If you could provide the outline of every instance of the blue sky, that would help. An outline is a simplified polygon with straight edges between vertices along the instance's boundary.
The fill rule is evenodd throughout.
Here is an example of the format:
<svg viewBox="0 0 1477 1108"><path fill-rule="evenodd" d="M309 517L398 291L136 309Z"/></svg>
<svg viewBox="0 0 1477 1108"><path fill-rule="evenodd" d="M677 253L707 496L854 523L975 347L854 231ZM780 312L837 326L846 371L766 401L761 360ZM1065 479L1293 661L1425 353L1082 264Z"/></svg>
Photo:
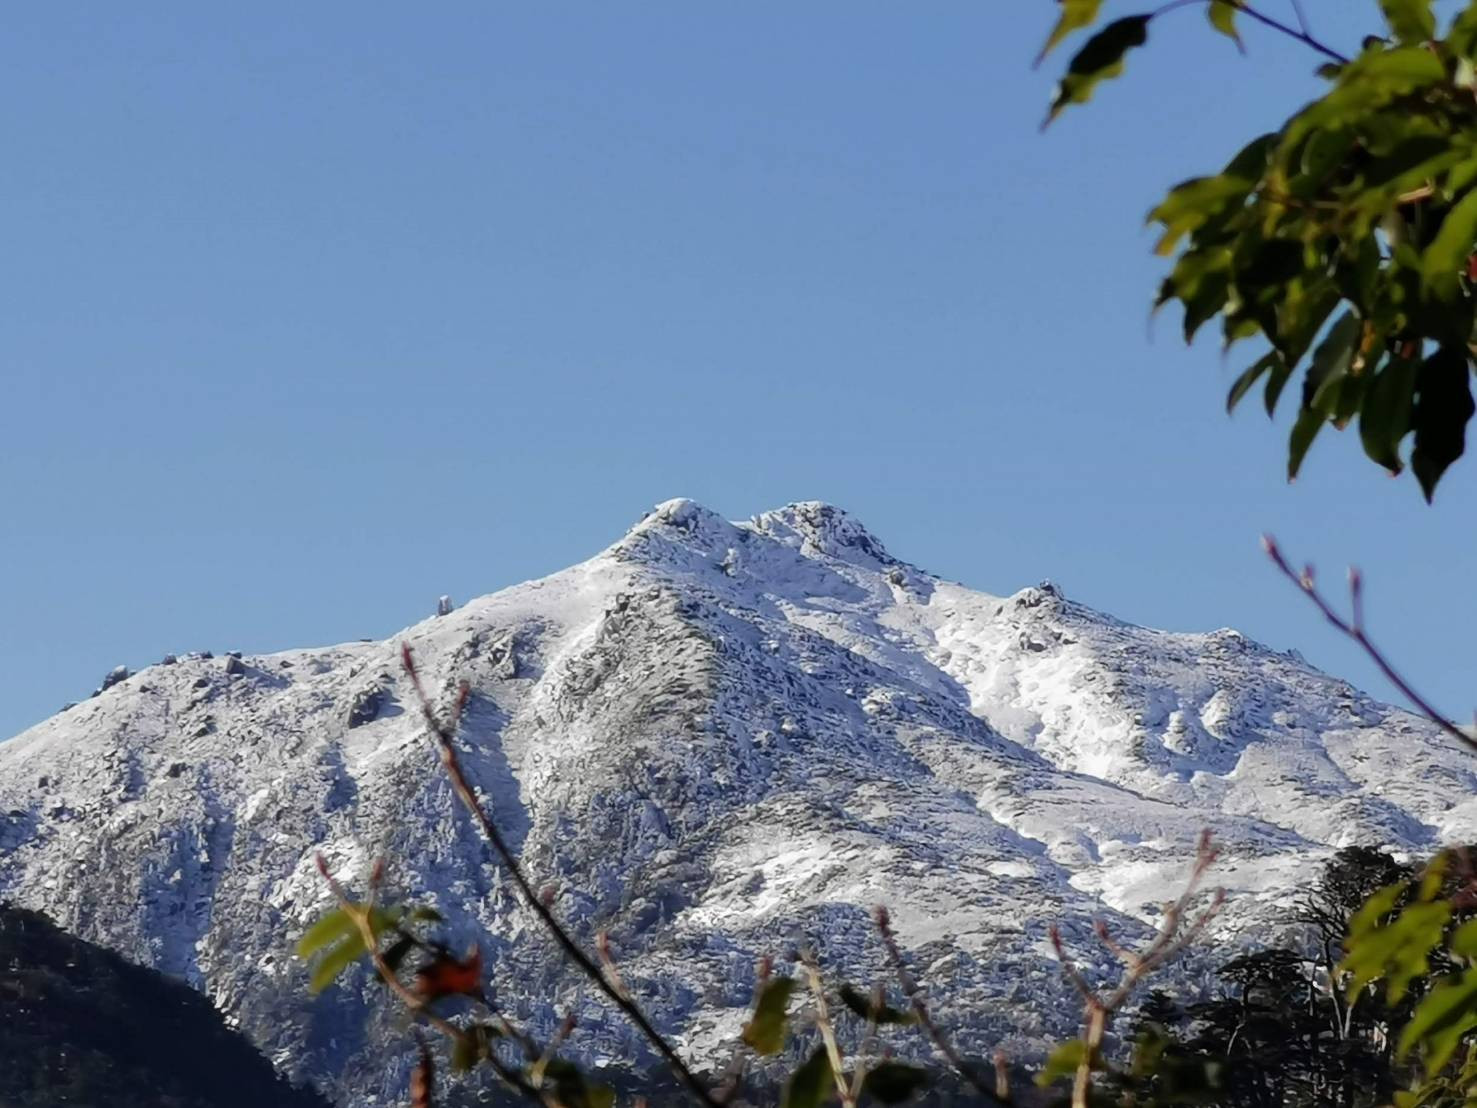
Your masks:
<svg viewBox="0 0 1477 1108"><path fill-rule="evenodd" d="M1225 388L1251 354L1223 362L1213 342L1186 350L1168 314L1150 331L1147 307L1161 272L1142 215L1168 184L1209 168L1316 88L1309 53L1249 29L1246 59L1186 9L1093 102L1038 133L1054 74L1028 67L1054 13L1044 0L947 2L396 4L318 2L310 5L50 4L12 9L0 47L0 226L8 262L0 271L0 550L0 735L13 733L87 693L110 667L195 649L260 651L387 634L430 613L439 593L465 598L564 567L612 542L653 502L685 494L735 518L800 498L841 503L908 561L995 593L1054 578L1070 595L1135 622L1186 630L1232 625L1387 695L1379 679L1268 567L1255 542L1267 530L1334 580L1348 560L1365 567L1376 635L1433 698L1464 719L1474 702L1468 630L1477 614L1470 573L1477 461L1455 467L1428 509L1408 476L1392 481L1363 460L1353 435L1324 434L1295 487L1282 480L1287 421L1221 411ZM1306 0L1317 29L1336 44L1356 43L1376 5Z"/></svg>

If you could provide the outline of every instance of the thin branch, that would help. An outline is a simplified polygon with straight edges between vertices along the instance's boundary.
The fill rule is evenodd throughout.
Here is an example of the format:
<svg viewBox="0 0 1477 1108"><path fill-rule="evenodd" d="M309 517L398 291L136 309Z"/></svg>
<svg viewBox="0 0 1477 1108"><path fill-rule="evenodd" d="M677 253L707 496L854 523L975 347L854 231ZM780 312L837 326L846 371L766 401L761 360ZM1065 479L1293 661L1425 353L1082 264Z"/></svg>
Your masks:
<svg viewBox="0 0 1477 1108"><path fill-rule="evenodd" d="M434 1065L431 1054L418 1028L416 1034L418 1053L418 1060L411 1077L411 1108L432 1108L434 1091Z"/></svg>
<svg viewBox="0 0 1477 1108"><path fill-rule="evenodd" d="M616 964L607 932L601 929L596 936L596 950L607 979L613 988L629 1000L631 995Z"/></svg>
<svg viewBox="0 0 1477 1108"><path fill-rule="evenodd" d="M1300 29L1306 34L1311 34L1311 30L1301 0L1291 0L1291 4Z"/></svg>
<svg viewBox="0 0 1477 1108"><path fill-rule="evenodd" d="M1250 6L1242 0L1226 0L1238 11L1253 20L1271 29L1300 42L1338 64L1347 64L1350 59L1314 37L1310 33L1304 20L1299 17L1299 26L1294 27ZM1151 19L1190 5L1208 3L1212 0L1170 0L1150 14Z"/></svg>
<svg viewBox="0 0 1477 1108"><path fill-rule="evenodd" d="M1273 564L1309 598L1330 624L1356 643L1389 681L1423 716L1471 750L1477 750L1477 738L1463 730L1432 706L1429 701L1417 693L1369 638L1364 624L1362 575L1355 569L1350 569L1351 616L1347 619L1339 614L1317 589L1311 567L1307 567L1300 573L1293 570L1272 536L1264 535L1262 541L1263 547Z"/></svg>
<svg viewBox="0 0 1477 1108"><path fill-rule="evenodd" d="M402 645L402 663L416 694L429 729L438 748L441 762L457 794L513 880L527 906L557 943L567 958L628 1018L663 1057L690 1092L707 1108L721 1108L716 1098L688 1067L676 1050L653 1025L638 1005L608 980L598 964L579 945L559 921L528 879L508 844L475 795L463 771L454 746L455 730L437 716L422 686L409 646ZM456 720L467 700L469 687L463 682L456 703Z"/></svg>
<svg viewBox="0 0 1477 1108"><path fill-rule="evenodd" d="M431 1009L428 1001L412 992L386 962L379 948L379 940L371 921L372 905L383 870L383 861L376 863L370 882L369 902L363 907L353 904L341 885L332 875L323 856L319 854L315 858L317 867L342 911L354 922L374 968L383 982L411 1012L433 1026L450 1041L460 1044L467 1039L467 1032ZM558 1103L529 1084L519 1073L506 1066L489 1051L485 1058L498 1077L528 1099L547 1108L558 1108Z"/></svg>
<svg viewBox="0 0 1477 1108"><path fill-rule="evenodd" d="M997 1049L994 1056L994 1064L996 1080L995 1091L997 1099L1001 1102L1009 1104L1011 1100L1009 1068L1007 1057L1003 1049Z"/></svg>
<svg viewBox="0 0 1477 1108"><path fill-rule="evenodd" d="M953 1044L934 1021L916 982L908 971L900 949L891 928L890 915L885 907L879 905L874 911L874 923L880 935L901 989L910 1002L922 1028L936 1047L965 1082L987 1101L997 1105L1008 1105L1009 1101L999 1096L990 1086L962 1057Z"/></svg>
<svg viewBox="0 0 1477 1108"><path fill-rule="evenodd" d="M816 1009L814 1021L821 1035L830 1063L834 1083L843 1108L854 1108L855 1102L845 1078L843 1061L830 1016L821 974L813 953L806 951L801 954L800 959L806 973L808 984L814 998Z"/></svg>
<svg viewBox="0 0 1477 1108"><path fill-rule="evenodd" d="M884 989L879 985L875 985L871 993L865 1032L857 1056L851 1086L851 1100L857 1103L861 1098L869 1068L869 1055L876 1045L878 1021L885 1003Z"/></svg>
<svg viewBox="0 0 1477 1108"><path fill-rule="evenodd" d="M1105 997L1093 989L1068 955L1059 931L1054 925L1049 933L1064 974L1084 998L1085 1018L1082 1040L1085 1048L1074 1076L1072 1108L1088 1108L1091 1088L1091 1075L1110 1021L1144 977L1175 955L1200 934L1219 910L1224 900L1224 890L1216 889L1210 903L1188 926L1181 926L1205 874L1218 856L1209 831L1203 831L1198 842L1195 862L1186 885L1177 900L1166 905L1160 928L1152 942L1141 952L1130 952L1113 940L1105 925L1099 921L1096 929L1099 936L1125 965L1125 971L1117 987Z"/></svg>

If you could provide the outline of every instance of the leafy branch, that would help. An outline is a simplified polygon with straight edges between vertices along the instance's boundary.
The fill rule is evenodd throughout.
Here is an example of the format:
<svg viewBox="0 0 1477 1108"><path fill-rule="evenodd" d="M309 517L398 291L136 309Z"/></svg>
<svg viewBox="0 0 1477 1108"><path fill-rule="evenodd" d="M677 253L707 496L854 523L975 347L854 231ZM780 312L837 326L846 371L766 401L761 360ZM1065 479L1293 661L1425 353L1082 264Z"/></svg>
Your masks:
<svg viewBox="0 0 1477 1108"><path fill-rule="evenodd" d="M1155 9L1106 22L1072 56L1049 105L1048 124L1070 105L1088 102L1100 82L1122 74L1128 53L1147 44L1154 21L1179 9L1202 5L1212 28L1242 45L1237 23L1243 18L1305 45L1328 60L1318 71L1326 92L1235 153L1221 171L1176 185L1148 215L1163 230L1156 251L1175 259L1154 304L1181 303L1185 341L1219 318L1224 349L1249 339L1263 338L1269 348L1233 382L1226 403L1230 410L1259 385L1268 415L1273 415L1294 373L1303 370L1297 416L1289 433L1287 475L1294 480L1323 426L1342 430L1357 421L1361 445L1369 459L1393 474L1410 467L1428 501L1449 466L1464 454L1466 426L1477 411L1470 378L1477 363L1477 27L1477 0L1456 14L1440 36L1431 0L1380 0L1385 33L1368 36L1357 54L1345 55L1313 35L1300 5L1294 3L1295 24L1242 0L1171 0ZM1066 0L1037 62L1065 39L1098 23L1102 0Z"/></svg>
<svg viewBox="0 0 1477 1108"><path fill-rule="evenodd" d="M326 934L325 924L339 925L345 918L357 934L358 943L367 954L378 977L412 1014L434 1027L451 1043L453 1059L485 1060L500 1079L529 1100L549 1108L570 1108L500 1060L488 1047L486 1027L464 1029L434 1010L432 1003L444 993L437 987L414 992L399 978L399 962L408 948L419 947L430 951L436 959L421 974L429 981L448 966L480 970L480 958L468 959L468 964L456 963L447 952L422 941L414 933L392 924L397 940L388 950L382 948L381 914L375 908L384 872L383 861L377 862L370 875L368 899L362 905L351 900L320 854L314 862L338 905L339 913L320 922L319 927ZM418 1042L419 1059L412 1075L412 1103L429 1108L434 1090L434 1068L424 1042ZM531 1050L531 1040L516 1030L487 1001L474 974L458 992L474 993L498 1020L497 1032L515 1037ZM306 956L315 953L311 931L299 948ZM334 954L330 950L323 960L333 966ZM347 949L357 950L350 942Z"/></svg>

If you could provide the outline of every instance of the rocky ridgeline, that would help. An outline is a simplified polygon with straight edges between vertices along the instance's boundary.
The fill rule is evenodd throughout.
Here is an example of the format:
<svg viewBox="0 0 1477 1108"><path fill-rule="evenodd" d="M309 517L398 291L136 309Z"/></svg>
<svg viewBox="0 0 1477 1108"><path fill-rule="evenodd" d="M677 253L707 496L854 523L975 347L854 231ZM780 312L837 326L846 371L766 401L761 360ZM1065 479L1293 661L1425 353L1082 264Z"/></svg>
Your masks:
<svg viewBox="0 0 1477 1108"><path fill-rule="evenodd" d="M0 747L0 898L43 910L78 935L194 984L289 1076L318 1081L342 1103L391 1103L405 1088L401 1028L362 973L313 1000L291 945L329 900L311 860L321 850L346 882L361 882L374 856L386 855L394 883L441 908L455 930L482 943L502 1004L548 1035L568 1007L581 1017L576 1046L594 1064L645 1054L630 1029L594 999L527 919L442 778L397 666L400 643L413 647L432 694L450 698L464 679L471 689L459 741L469 774L502 828L578 935L609 930L628 981L699 1065L721 1067L747 1009L756 956L813 940L837 976L869 982L882 966L868 912L888 903L900 938L967 1047L1028 1053L1067 1028L1076 1007L1061 982L1046 930L1057 922L1090 971L1112 969L1090 931L1099 917L1127 937L1146 932L1181 881L1202 828L1212 827L1225 848L1216 876L1233 894L1221 924L1232 936L1262 933L1333 848L1358 841L1415 851L1477 833L1477 789L1469 761L1422 721L1229 630L1196 636L1145 630L1090 610L1048 583L1002 597L967 590L898 560L855 519L832 506L805 502L734 524L687 500L660 505L603 554L553 576L453 607L388 640L261 656L186 655L128 676Z"/></svg>

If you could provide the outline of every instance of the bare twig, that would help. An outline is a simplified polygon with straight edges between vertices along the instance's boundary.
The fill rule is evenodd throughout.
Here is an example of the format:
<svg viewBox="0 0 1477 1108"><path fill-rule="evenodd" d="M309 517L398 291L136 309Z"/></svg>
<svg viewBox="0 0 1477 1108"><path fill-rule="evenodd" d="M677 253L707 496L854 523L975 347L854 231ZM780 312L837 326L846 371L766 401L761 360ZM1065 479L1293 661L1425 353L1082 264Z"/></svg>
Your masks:
<svg viewBox="0 0 1477 1108"><path fill-rule="evenodd" d="M933 1043L963 1080L985 1100L998 1105L1009 1105L1008 1099L999 1096L986 1080L965 1061L953 1044L934 1021L920 990L908 970L895 936L892 931L889 913L885 907L879 905L874 911L874 921L902 991L912 1006L920 1025Z"/></svg>
<svg viewBox="0 0 1477 1108"><path fill-rule="evenodd" d="M1362 575L1354 567L1349 570L1350 607L1351 615L1347 619L1338 613L1316 587L1312 566L1307 566L1300 572L1294 571L1272 536L1264 535L1262 539L1263 548L1275 566L1306 594L1330 624L1356 643L1389 681L1423 716L1470 749L1477 750L1477 739L1463 730L1432 706L1429 701L1417 693L1380 650L1369 640L1364 621Z"/></svg>
<svg viewBox="0 0 1477 1108"><path fill-rule="evenodd" d="M885 1003L884 991L880 985L875 985L871 992L865 1032L857 1054L851 1086L851 1096L853 1103L860 1100L869 1068L869 1053L875 1046L879 1019Z"/></svg>
<svg viewBox="0 0 1477 1108"><path fill-rule="evenodd" d="M800 957L816 1007L814 1021L820 1033L829 1058L834 1083L843 1108L854 1108L855 1102L845 1078L842 1058L831 1021L823 981L813 952L805 951Z"/></svg>
<svg viewBox="0 0 1477 1108"><path fill-rule="evenodd" d="M412 1072L410 1089L411 1097L411 1108L432 1108L434 1091L434 1065L431 1054L418 1030L416 1036L418 1051L418 1061Z"/></svg>
<svg viewBox="0 0 1477 1108"><path fill-rule="evenodd" d="M438 748L440 759L456 793L513 880L527 906L557 943L566 957L630 1020L666 1061L686 1088L707 1108L722 1108L713 1094L694 1074L677 1051L654 1026L638 1005L607 979L599 964L584 951L554 915L550 907L534 888L508 844L474 793L463 771L454 746L455 726L469 695L469 685L461 684L451 722L444 722L433 708L422 686L409 646L402 645L402 663L416 694L429 729Z"/></svg>
<svg viewBox="0 0 1477 1108"><path fill-rule="evenodd" d="M529 1070L529 1081L536 1088L541 1088L545 1074L549 1065L554 1059L558 1049L573 1031L576 1025L576 1018L571 1012L565 1016L555 1034L550 1039L538 1061Z"/></svg>
<svg viewBox="0 0 1477 1108"><path fill-rule="evenodd" d="M1314 37L1298 11L1299 25L1294 27L1265 13L1240 0L1228 0L1239 12L1268 28L1300 42L1338 64L1346 64L1350 59ZM1152 19L1187 6L1209 3L1211 0L1170 0L1149 14Z"/></svg>
<svg viewBox="0 0 1477 1108"><path fill-rule="evenodd" d="M631 995L617 966L607 932L600 930L596 936L596 951L607 979L613 988L629 1000Z"/></svg>
<svg viewBox="0 0 1477 1108"><path fill-rule="evenodd" d="M1293 9L1300 29L1306 34L1311 34L1311 30L1301 0L1291 0L1291 5Z"/></svg>
<svg viewBox="0 0 1477 1108"><path fill-rule="evenodd" d="M1065 975L1084 999L1085 1017L1082 1038L1084 1049L1074 1078L1072 1108L1088 1108L1092 1070L1111 1020L1143 978L1175 955L1199 935L1219 910L1224 898L1224 890L1213 891L1210 904L1185 926L1185 916L1207 871L1217 856L1210 832L1205 830L1200 836L1194 865L1185 887L1178 899L1166 905L1159 931L1147 947L1141 952L1129 951L1113 940L1105 925L1100 922L1095 930L1126 968L1119 984L1105 996L1093 989L1069 957L1059 930L1052 926L1050 936Z"/></svg>
<svg viewBox="0 0 1477 1108"><path fill-rule="evenodd" d="M993 1058L996 1082L995 1087L996 1098L1003 1103L1009 1103L1011 1099L1009 1068L1008 1059L1004 1051L997 1049Z"/></svg>

